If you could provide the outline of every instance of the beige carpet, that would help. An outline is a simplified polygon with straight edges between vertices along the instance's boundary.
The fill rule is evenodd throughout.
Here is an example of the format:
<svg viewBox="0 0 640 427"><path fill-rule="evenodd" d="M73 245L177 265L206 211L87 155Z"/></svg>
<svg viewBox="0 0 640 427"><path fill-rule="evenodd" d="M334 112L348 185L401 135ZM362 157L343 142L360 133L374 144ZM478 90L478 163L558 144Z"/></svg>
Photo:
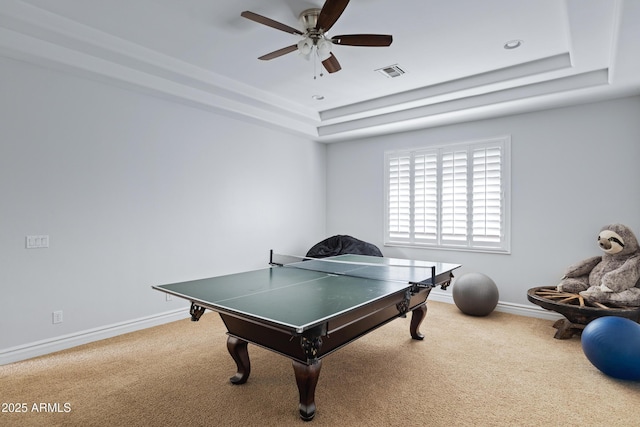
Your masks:
<svg viewBox="0 0 640 427"><path fill-rule="evenodd" d="M517 316L496 312L485 318L465 316L453 305L430 301L428 315L420 330L427 336L422 343L409 339L409 319L398 319L324 359L316 394L317 414L308 426L640 426L640 383L615 380L600 373L583 355L579 336L566 341L553 339L552 321ZM0 391L4 411L10 403L26 403L27 413L0 413L0 426L281 426L305 424L297 415L298 394L290 360L251 345L252 373L247 383L236 387L228 382L236 367L227 351L225 329L217 314L207 312L200 322L181 321L113 338L11 365L0 366ZM37 412L42 402L62 412Z"/></svg>

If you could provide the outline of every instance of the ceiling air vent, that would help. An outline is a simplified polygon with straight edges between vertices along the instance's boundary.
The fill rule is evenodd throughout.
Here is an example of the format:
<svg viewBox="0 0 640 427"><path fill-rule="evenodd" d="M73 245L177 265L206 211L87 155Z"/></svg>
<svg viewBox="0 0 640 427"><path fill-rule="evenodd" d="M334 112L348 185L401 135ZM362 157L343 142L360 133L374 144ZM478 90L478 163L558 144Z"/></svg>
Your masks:
<svg viewBox="0 0 640 427"><path fill-rule="evenodd" d="M398 77L404 74L406 72L400 68L397 64L396 64L389 66L374 70L382 74L387 77L392 78Z"/></svg>

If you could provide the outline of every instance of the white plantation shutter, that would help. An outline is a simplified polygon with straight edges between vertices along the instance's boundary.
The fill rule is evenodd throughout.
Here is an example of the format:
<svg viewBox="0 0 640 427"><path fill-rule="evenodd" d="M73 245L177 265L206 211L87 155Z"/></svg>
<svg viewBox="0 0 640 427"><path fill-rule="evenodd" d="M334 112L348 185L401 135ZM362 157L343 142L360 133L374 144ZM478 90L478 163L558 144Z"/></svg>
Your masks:
<svg viewBox="0 0 640 427"><path fill-rule="evenodd" d="M468 193L467 180L467 150L458 150L456 151L442 153L442 217L441 232L443 241L454 241L458 242L467 240Z"/></svg>
<svg viewBox="0 0 640 427"><path fill-rule="evenodd" d="M503 211L502 206L502 156L500 147L489 147L473 149L473 202L472 206L473 214L472 234L474 242L481 242L485 244L499 244L501 240Z"/></svg>
<svg viewBox="0 0 640 427"><path fill-rule="evenodd" d="M437 163L437 152L423 152L414 154L414 196L413 200L414 224L414 239L418 242L436 242L438 229L438 212L437 177L438 172Z"/></svg>
<svg viewBox="0 0 640 427"><path fill-rule="evenodd" d="M395 241L409 241L410 235L411 211L411 191L410 156L397 156L387 160L388 180L388 206L387 210L388 214L388 236Z"/></svg>
<svg viewBox="0 0 640 427"><path fill-rule="evenodd" d="M385 244L391 245L396 244L403 245L509 252L509 235L508 184L510 171L508 162L510 143L509 136L476 143L397 152L389 152L385 154L386 173Z"/></svg>

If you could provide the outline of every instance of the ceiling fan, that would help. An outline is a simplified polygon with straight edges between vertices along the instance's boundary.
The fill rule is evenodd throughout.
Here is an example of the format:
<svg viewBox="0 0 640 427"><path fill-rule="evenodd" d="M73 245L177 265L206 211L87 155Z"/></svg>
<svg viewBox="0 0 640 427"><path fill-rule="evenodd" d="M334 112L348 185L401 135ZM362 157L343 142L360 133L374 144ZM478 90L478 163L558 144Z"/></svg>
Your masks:
<svg viewBox="0 0 640 427"><path fill-rule="evenodd" d="M304 37L297 43L272 52L259 57L260 60L270 60L297 50L308 58L315 49L325 69L331 74L338 71L342 68L332 52L333 45L363 46L374 47L378 46L382 47L391 45L393 39L391 35L368 34L361 34L341 35L327 38L326 34L339 18L348 4L350 0L326 0L322 8L307 9L300 14L299 19L304 28L304 32L297 29L258 14L248 11L241 12L241 16L264 25L289 33Z"/></svg>

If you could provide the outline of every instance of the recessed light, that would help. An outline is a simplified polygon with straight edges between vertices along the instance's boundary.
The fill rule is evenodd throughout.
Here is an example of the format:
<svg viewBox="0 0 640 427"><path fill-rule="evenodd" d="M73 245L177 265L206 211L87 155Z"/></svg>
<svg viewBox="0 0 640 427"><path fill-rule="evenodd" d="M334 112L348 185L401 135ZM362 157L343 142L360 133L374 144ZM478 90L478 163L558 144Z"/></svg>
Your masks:
<svg viewBox="0 0 640 427"><path fill-rule="evenodd" d="M324 100L324 96L320 95L312 95L312 99L317 100L317 101Z"/></svg>
<svg viewBox="0 0 640 427"><path fill-rule="evenodd" d="M523 42L522 40L510 40L504 44L504 49L511 50L511 49L515 49L521 46Z"/></svg>

